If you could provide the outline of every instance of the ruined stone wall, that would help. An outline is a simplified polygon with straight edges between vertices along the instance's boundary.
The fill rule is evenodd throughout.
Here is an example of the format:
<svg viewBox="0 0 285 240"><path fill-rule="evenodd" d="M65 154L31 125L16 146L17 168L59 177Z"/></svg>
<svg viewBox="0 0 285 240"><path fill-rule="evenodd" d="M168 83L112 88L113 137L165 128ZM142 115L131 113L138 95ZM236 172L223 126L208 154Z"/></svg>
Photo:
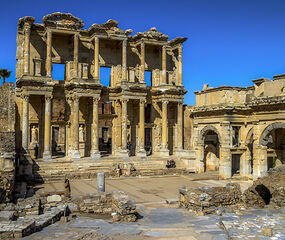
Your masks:
<svg viewBox="0 0 285 240"><path fill-rule="evenodd" d="M15 132L14 128L15 118L15 108L14 91L14 87L13 83L5 83L0 86L0 203L4 201L8 200L12 198L11 194L13 190L14 184L14 169L15 147Z"/></svg>

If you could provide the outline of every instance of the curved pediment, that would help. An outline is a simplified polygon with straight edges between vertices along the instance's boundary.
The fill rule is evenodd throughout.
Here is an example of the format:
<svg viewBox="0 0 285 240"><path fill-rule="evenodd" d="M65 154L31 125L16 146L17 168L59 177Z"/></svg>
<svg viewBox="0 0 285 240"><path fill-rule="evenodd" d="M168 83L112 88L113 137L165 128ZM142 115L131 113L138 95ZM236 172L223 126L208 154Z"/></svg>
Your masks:
<svg viewBox="0 0 285 240"><path fill-rule="evenodd" d="M136 34L135 34L133 38L136 40L143 38L150 40L163 41L168 41L168 36L159 31L154 27L152 28L148 31L143 32L139 32Z"/></svg>
<svg viewBox="0 0 285 240"><path fill-rule="evenodd" d="M58 12L50 14L49 14L43 17L42 21L45 26L55 27L71 29L80 29L84 27L84 22L80 19L76 17L69 13L65 13Z"/></svg>
<svg viewBox="0 0 285 240"><path fill-rule="evenodd" d="M90 27L89 31L92 33L98 33L110 35L121 35L125 36L130 34L132 31L131 29L127 30L126 31L118 27L118 21L110 19L106 23L100 24L94 24Z"/></svg>

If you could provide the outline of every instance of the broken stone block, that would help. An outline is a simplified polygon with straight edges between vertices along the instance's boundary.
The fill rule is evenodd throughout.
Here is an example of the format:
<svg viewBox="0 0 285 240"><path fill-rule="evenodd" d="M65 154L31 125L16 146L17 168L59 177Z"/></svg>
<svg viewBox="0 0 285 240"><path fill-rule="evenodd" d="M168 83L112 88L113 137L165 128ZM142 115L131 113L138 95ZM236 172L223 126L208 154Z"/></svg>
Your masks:
<svg viewBox="0 0 285 240"><path fill-rule="evenodd" d="M13 211L1 211L0 214L0 221L10 221L15 220L16 216L15 218L15 212Z"/></svg>
<svg viewBox="0 0 285 240"><path fill-rule="evenodd" d="M59 195L51 195L53 196L48 196L47 199L48 204L49 203L54 202L58 202L62 201L62 197Z"/></svg>
<svg viewBox="0 0 285 240"><path fill-rule="evenodd" d="M268 227L263 227L261 230L263 235L266 236L271 237L273 235L272 230L272 228Z"/></svg>

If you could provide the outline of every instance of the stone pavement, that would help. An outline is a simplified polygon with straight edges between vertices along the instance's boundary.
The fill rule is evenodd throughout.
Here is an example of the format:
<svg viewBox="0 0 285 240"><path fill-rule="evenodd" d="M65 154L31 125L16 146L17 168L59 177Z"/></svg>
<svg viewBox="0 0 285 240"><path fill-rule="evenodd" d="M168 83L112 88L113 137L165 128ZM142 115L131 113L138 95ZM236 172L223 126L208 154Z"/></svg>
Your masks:
<svg viewBox="0 0 285 240"><path fill-rule="evenodd" d="M183 184L188 188L196 188L202 186L225 186L228 182L232 182L235 180L226 180L218 181L216 173L206 173L204 174L197 174L177 176L149 177L131 177L111 179L106 179L106 191L110 192L114 190L121 190L127 194L138 203L165 202L166 199L178 198L178 190ZM71 194L74 196L78 196L97 192L97 183L96 179L89 179L85 180L79 179L81 180L71 180ZM50 182L50 183L39 185L37 187L39 192L63 190L63 182ZM240 181L242 190L244 190L252 184L250 181Z"/></svg>

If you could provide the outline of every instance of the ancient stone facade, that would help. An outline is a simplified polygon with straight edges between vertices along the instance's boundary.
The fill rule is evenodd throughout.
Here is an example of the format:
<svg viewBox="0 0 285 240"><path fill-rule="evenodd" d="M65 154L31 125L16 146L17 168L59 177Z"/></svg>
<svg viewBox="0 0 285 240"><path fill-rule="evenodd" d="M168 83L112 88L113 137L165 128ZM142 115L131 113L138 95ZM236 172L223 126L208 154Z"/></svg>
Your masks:
<svg viewBox="0 0 285 240"><path fill-rule="evenodd" d="M13 83L5 83L0 86L0 203L3 202L8 201L12 199L12 194L14 186L15 174L15 164L14 166L15 158L15 98L15 94L14 87Z"/></svg>
<svg viewBox="0 0 285 240"><path fill-rule="evenodd" d="M136 156L145 160L148 155L163 157L171 155L180 156L184 154L183 145L183 104L185 91L182 81L182 45L186 38L179 37L169 41L168 36L152 28L148 31L130 35L133 30L123 30L118 27L118 22L114 20L109 20L102 25L94 24L88 29L83 29L84 22L70 14L55 13L44 16L41 24L35 23L33 17L20 18L18 23L17 40L16 92L18 113L17 124L19 128L17 132L17 149L23 149L22 154L25 158L51 160L53 156L67 157L74 160L86 157L96 161L103 155L112 155L112 157L123 157ZM61 63L64 67L64 80L53 79L53 67ZM105 68L110 68L109 84L103 85L100 81L100 74ZM145 76L147 72L151 73L150 84L146 83Z"/></svg>
<svg viewBox="0 0 285 240"><path fill-rule="evenodd" d="M195 163L197 171L201 172L209 170L219 170L219 174L221 178L230 178L234 175L256 179L265 175L270 168L283 164L285 161L285 153L284 149L285 139L285 112L284 103L285 75L273 76L273 81L269 79L259 79L253 80L254 85L249 87L233 87L223 86L216 88L212 88L205 84L202 91L195 92L196 96L196 106L190 109L193 120L193 145L196 152L196 158Z"/></svg>

